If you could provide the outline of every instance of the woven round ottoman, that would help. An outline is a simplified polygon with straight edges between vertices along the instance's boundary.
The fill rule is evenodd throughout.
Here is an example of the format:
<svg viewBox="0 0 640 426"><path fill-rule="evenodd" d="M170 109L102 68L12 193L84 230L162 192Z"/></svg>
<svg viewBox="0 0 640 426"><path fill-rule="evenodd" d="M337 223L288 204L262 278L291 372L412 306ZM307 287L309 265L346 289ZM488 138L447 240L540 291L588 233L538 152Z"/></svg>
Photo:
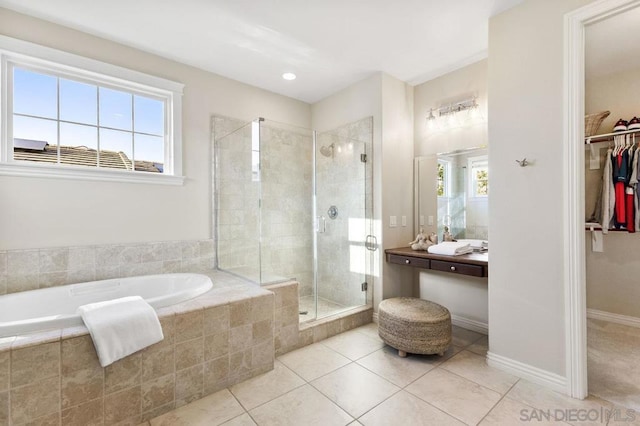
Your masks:
<svg viewBox="0 0 640 426"><path fill-rule="evenodd" d="M448 309L436 303L418 298L400 297L383 300L379 305L378 329L380 338L388 345L398 350L399 356L406 357L407 353L420 354L438 354L442 356L451 344L451 317Z"/></svg>

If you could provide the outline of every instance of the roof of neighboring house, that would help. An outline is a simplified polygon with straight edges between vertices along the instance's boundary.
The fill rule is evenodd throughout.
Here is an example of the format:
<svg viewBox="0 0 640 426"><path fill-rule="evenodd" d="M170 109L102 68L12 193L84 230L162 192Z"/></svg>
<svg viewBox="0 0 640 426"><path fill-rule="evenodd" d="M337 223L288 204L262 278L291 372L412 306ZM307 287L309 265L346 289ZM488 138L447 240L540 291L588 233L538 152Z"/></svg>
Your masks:
<svg viewBox="0 0 640 426"><path fill-rule="evenodd" d="M21 139L15 139L14 148L14 160L41 162L48 163L57 163L57 147L46 144L42 149L38 149L40 141L36 141ZM60 164L88 166L97 166L97 151L83 146L76 147L68 146L60 146ZM100 150L100 167L116 169L132 170L132 162L125 153L105 150ZM135 171L163 173L163 164L137 160L135 162Z"/></svg>

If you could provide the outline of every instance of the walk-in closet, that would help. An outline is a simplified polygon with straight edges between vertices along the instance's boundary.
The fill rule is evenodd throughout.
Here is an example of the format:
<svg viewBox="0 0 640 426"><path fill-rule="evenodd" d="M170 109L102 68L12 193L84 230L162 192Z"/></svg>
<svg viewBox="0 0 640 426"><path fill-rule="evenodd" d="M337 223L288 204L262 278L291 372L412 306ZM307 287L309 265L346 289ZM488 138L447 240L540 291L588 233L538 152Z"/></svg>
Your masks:
<svg viewBox="0 0 640 426"><path fill-rule="evenodd" d="M625 407L640 412L640 228L640 188L638 184L640 161L640 47L635 36L640 20L640 8L636 8L588 26L586 30L585 97L585 165L586 263L588 363L588 386L590 394L611 402L617 407Z"/></svg>

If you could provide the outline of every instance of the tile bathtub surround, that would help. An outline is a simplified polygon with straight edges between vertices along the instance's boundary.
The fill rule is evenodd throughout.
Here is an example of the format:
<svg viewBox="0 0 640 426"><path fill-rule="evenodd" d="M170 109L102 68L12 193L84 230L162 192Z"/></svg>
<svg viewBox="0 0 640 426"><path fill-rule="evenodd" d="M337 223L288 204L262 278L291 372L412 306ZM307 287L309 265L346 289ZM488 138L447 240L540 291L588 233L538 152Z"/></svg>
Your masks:
<svg viewBox="0 0 640 426"><path fill-rule="evenodd" d="M298 296L299 292L299 287L296 282L293 286L290 282L263 287L273 292L275 296L275 308L274 313L275 323L274 334L276 355L280 355L290 351L299 347L299 322L298 318L299 300Z"/></svg>
<svg viewBox="0 0 640 426"><path fill-rule="evenodd" d="M35 335L0 340L0 425L45 424L82 425L137 424L273 369L274 361L274 294L257 286L237 286L217 288L195 299L161 310L160 320L166 339L104 368L100 366L91 338L83 327L46 332Z"/></svg>
<svg viewBox="0 0 640 426"><path fill-rule="evenodd" d="M14 250L0 251L0 294L11 293L96 280L165 273L206 271L214 268L214 240L190 240L114 245L103 245L22 250Z"/></svg>

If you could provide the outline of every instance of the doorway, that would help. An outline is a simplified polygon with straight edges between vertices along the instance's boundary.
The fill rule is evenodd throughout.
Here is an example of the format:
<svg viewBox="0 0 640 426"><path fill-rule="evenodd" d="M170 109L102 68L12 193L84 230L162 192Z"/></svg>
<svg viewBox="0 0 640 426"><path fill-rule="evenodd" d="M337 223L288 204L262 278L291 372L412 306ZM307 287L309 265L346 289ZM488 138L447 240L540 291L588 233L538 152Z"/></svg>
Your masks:
<svg viewBox="0 0 640 426"><path fill-rule="evenodd" d="M569 14L565 18L565 109L566 113L565 146L566 163L564 180L565 188L565 289L566 365L568 384L568 393L575 398L584 398L588 395L587 350L587 303L584 218L585 220L585 178L584 174L585 154L584 146L585 80L585 27L631 10L640 5L639 0L611 0L593 3Z"/></svg>

